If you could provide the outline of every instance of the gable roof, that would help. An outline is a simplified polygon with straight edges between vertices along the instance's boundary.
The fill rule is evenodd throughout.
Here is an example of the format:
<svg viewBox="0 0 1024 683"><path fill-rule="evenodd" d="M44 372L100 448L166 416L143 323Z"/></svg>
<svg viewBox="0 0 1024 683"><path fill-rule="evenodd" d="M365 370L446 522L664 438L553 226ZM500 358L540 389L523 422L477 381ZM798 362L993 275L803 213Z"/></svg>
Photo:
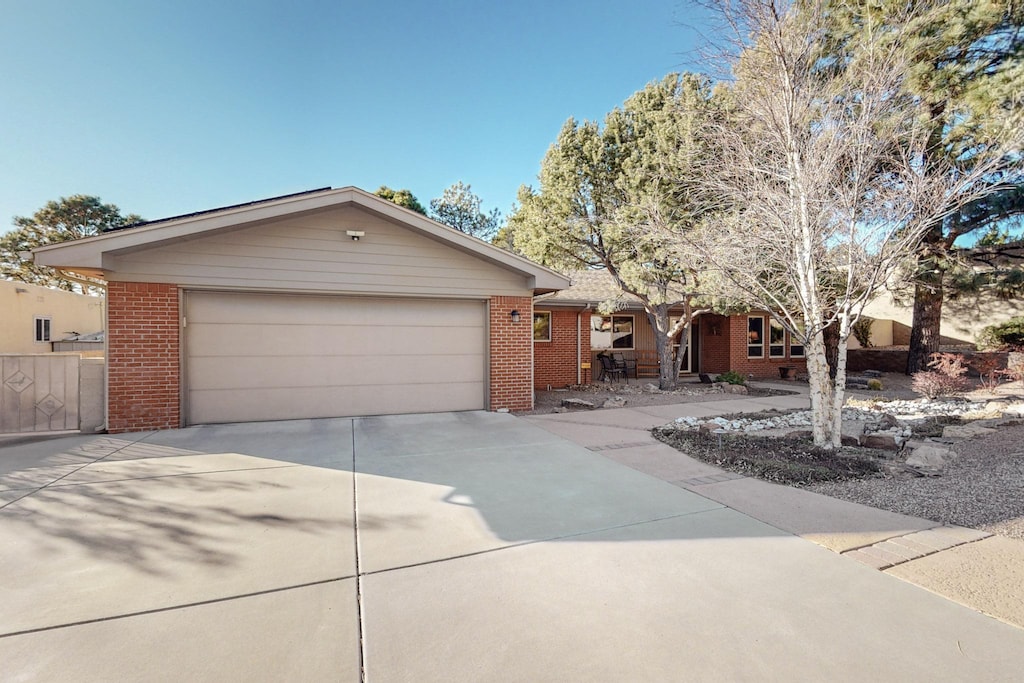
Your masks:
<svg viewBox="0 0 1024 683"><path fill-rule="evenodd" d="M436 241L505 269L526 277L530 288L536 293L553 292L568 286L570 280L529 260L437 222L417 213L355 187L324 188L130 225L92 237L38 247L32 251L36 263L63 269L94 277L103 278L103 256L133 252L217 232L231 230L309 212L349 205L356 206Z"/></svg>
<svg viewBox="0 0 1024 683"><path fill-rule="evenodd" d="M570 286L557 292L538 297L535 302L541 305L564 306L580 306L589 305L594 306L609 301L616 301L615 309L643 309L643 303L635 295L622 291L606 269L599 268L573 272L569 274Z"/></svg>

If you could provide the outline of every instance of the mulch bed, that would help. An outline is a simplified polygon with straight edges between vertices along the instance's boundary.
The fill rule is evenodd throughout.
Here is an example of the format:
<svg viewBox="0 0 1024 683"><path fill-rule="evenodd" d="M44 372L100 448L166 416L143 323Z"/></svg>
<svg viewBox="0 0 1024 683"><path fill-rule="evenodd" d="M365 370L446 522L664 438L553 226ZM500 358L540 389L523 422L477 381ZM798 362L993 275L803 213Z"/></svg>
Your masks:
<svg viewBox="0 0 1024 683"><path fill-rule="evenodd" d="M693 457L726 470L778 483L801 486L825 482L859 479L878 475L883 470L875 450L862 448L847 448L837 451L828 451L815 447L810 440L802 438L772 438L751 436L740 433L720 434L704 431L682 431L669 427L652 430L655 438Z"/></svg>

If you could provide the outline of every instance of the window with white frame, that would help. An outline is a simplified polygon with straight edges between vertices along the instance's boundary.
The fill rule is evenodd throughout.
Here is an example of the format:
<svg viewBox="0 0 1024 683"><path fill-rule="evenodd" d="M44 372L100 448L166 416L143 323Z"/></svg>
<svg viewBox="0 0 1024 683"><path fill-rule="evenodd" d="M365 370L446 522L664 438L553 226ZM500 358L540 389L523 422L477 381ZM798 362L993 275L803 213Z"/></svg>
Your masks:
<svg viewBox="0 0 1024 683"><path fill-rule="evenodd" d="M786 332L783 326L774 319L769 319L769 358L784 358L786 354L786 347L785 343L786 337Z"/></svg>
<svg viewBox="0 0 1024 683"><path fill-rule="evenodd" d="M789 352L791 358L803 358L805 354L804 346L797 337L796 339L792 334L790 335Z"/></svg>
<svg viewBox="0 0 1024 683"><path fill-rule="evenodd" d="M34 325L35 334L34 338L36 342L47 342L51 341L51 318L46 316L35 316Z"/></svg>
<svg viewBox="0 0 1024 683"><path fill-rule="evenodd" d="M748 354L748 358L764 358L764 338L765 334L764 325L764 318L760 316L748 316Z"/></svg>
<svg viewBox="0 0 1024 683"><path fill-rule="evenodd" d="M617 349L630 350L634 348L634 315L612 315L608 316L595 315L591 317L591 349Z"/></svg>
<svg viewBox="0 0 1024 683"><path fill-rule="evenodd" d="M535 311L533 315L533 340L536 342L551 342L551 313L548 311Z"/></svg>

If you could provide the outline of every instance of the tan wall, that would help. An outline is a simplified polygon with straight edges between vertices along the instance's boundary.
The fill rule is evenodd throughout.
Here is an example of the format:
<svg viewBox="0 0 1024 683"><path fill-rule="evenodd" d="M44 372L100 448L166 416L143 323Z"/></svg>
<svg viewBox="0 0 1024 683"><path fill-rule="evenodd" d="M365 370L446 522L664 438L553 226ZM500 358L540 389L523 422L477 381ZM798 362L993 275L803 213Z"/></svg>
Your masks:
<svg viewBox="0 0 1024 683"><path fill-rule="evenodd" d="M870 341L871 345L875 347L882 347L894 345L894 321L888 318L878 319L872 319ZM849 348L850 350L863 348L854 335L849 336Z"/></svg>
<svg viewBox="0 0 1024 683"><path fill-rule="evenodd" d="M103 358L82 358L80 365L79 376L80 387L79 394L79 416L80 428L83 433L94 433L105 426L105 362Z"/></svg>
<svg viewBox="0 0 1024 683"><path fill-rule="evenodd" d="M0 353L47 353L52 350L49 342L35 342L35 316L51 317L51 340L59 340L72 331L87 334L103 330L103 308L105 300L101 297L87 296L14 281L0 280Z"/></svg>
<svg viewBox="0 0 1024 683"><path fill-rule="evenodd" d="M319 292L423 295L430 296L531 296L526 278L429 238L356 207L346 206L153 248L109 259L104 265L111 281L165 283L189 286ZM346 229L366 232L358 242L346 235Z"/></svg>
<svg viewBox="0 0 1024 683"><path fill-rule="evenodd" d="M944 302L940 334L948 339L943 343L975 343L979 332L986 326L1003 322L1013 317L1024 316L1024 300L1002 301L990 296L984 296L976 299L971 297L961 300ZM865 308L865 315L878 319L887 319L909 327L912 323L912 307L899 305L888 293L884 293ZM883 342L875 340L874 335L871 342L876 346L885 346ZM900 343L895 337L891 343Z"/></svg>

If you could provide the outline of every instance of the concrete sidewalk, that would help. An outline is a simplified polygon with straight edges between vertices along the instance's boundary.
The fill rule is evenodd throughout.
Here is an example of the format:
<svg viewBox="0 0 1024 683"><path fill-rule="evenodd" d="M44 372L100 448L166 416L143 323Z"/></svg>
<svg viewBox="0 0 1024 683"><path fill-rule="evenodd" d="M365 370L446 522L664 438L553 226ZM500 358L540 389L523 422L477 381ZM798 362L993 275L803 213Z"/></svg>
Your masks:
<svg viewBox="0 0 1024 683"><path fill-rule="evenodd" d="M689 403L531 416L525 418L532 423L624 465L696 493L773 526L1011 624L1024 628L1024 541L886 511L728 472L686 455L652 437L649 430L683 416L704 417L778 409L808 409L806 386L761 382L760 386L803 392L793 396L754 397L703 403Z"/></svg>

